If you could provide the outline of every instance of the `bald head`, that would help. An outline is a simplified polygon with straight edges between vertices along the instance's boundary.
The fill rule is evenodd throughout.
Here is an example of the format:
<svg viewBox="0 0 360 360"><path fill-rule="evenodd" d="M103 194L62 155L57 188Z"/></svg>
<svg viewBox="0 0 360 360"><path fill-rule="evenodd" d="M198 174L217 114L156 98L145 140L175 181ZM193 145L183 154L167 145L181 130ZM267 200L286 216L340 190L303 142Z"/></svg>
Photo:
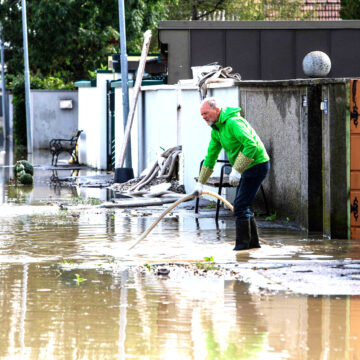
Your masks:
<svg viewBox="0 0 360 360"><path fill-rule="evenodd" d="M205 98L201 103L200 107L200 111L201 115L208 125L211 126L216 123L219 119L221 109L216 98L212 97L210 98Z"/></svg>
<svg viewBox="0 0 360 360"><path fill-rule="evenodd" d="M220 106L218 100L214 97L209 97L202 100L202 101L200 105L200 108L203 104L207 104L213 109L220 108Z"/></svg>

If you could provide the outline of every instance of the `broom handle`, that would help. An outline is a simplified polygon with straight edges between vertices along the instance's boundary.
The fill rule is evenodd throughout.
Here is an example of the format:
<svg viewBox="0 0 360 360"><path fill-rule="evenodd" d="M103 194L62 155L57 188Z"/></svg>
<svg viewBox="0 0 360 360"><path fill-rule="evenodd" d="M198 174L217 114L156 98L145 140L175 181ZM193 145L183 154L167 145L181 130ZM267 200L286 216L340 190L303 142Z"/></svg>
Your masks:
<svg viewBox="0 0 360 360"><path fill-rule="evenodd" d="M122 168L124 164L127 146L129 142L130 134L134 116L137 103L138 96L140 91L141 85L142 80L145 67L146 59L148 53L152 34L150 30L147 30L144 35L144 41L141 56L137 73L136 80L133 92L133 99L128 116L127 122L121 149L120 153L119 164L118 168ZM122 81L127 81L127 79L122 79Z"/></svg>

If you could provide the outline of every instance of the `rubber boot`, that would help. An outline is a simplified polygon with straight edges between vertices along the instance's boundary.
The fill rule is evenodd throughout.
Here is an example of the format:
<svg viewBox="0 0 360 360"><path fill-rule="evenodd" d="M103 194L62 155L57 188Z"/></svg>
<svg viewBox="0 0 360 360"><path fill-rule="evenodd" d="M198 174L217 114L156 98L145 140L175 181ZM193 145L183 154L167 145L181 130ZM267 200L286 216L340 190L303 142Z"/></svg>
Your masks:
<svg viewBox="0 0 360 360"><path fill-rule="evenodd" d="M250 220L242 220L236 219L236 242L235 246L233 250L237 250L236 251L249 249L250 240L251 232L250 224Z"/></svg>
<svg viewBox="0 0 360 360"><path fill-rule="evenodd" d="M260 245L259 238L255 218L254 216L250 218L251 237L249 248L258 248L262 247Z"/></svg>

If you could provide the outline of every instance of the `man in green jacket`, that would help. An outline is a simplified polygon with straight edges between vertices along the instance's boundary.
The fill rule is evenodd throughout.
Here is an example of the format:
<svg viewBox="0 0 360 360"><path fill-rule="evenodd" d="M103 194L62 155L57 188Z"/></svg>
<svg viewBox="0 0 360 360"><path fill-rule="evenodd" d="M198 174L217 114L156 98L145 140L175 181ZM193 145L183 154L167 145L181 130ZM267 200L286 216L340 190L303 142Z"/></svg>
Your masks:
<svg viewBox="0 0 360 360"><path fill-rule="evenodd" d="M208 148L208 152L203 164L194 193L201 194L203 187L211 175L222 147L226 152L229 160L232 166L232 170L229 176L230 185L237 186L236 195L234 203L234 214L236 218L236 242L234 250L241 250L260 247L259 239L254 215L250 208L257 192L270 169L269 157L261 140L249 123L240 115L241 108L230 108L232 107L221 108L218 104L216 98L207 98L201 102L200 110L201 115L208 125L212 127L211 138Z"/></svg>

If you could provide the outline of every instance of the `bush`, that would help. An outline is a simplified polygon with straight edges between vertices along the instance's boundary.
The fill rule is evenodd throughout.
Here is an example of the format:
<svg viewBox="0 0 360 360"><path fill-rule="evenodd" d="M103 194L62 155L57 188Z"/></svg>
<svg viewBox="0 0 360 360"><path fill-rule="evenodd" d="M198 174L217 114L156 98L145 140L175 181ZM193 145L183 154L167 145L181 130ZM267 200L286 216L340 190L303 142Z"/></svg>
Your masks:
<svg viewBox="0 0 360 360"><path fill-rule="evenodd" d="M34 173L34 169L32 165L29 161L25 160L20 160L18 161L17 161L14 167L14 175L16 178L20 178L21 176L22 175L26 173L32 176Z"/></svg>
<svg viewBox="0 0 360 360"><path fill-rule="evenodd" d="M340 15L342 20L353 20L360 19L360 2L357 0L342 0L341 3Z"/></svg>
<svg viewBox="0 0 360 360"><path fill-rule="evenodd" d="M19 178L19 182L20 180L21 184L28 185L32 185L33 183L33 178L30 174L26 173L22 174Z"/></svg>
<svg viewBox="0 0 360 360"><path fill-rule="evenodd" d="M25 172L25 167L19 162L17 162L14 167L14 176L17 178L18 177L20 172Z"/></svg>
<svg viewBox="0 0 360 360"><path fill-rule="evenodd" d="M25 172L31 175L35 174L34 173L34 169L32 165L29 161L25 160L21 160L19 161L24 167Z"/></svg>

